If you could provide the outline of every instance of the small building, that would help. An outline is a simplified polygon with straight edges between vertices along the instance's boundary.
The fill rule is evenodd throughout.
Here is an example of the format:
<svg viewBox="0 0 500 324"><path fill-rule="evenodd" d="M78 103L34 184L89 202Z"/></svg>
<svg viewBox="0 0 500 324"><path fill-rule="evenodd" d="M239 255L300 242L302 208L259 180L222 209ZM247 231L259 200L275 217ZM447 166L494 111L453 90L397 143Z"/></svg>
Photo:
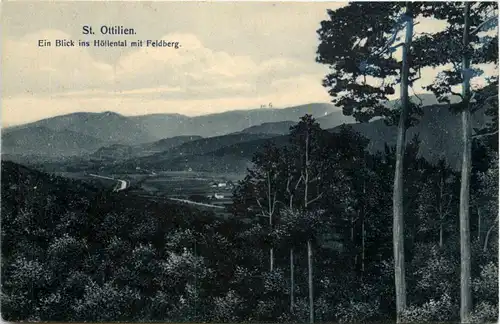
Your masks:
<svg viewBox="0 0 500 324"><path fill-rule="evenodd" d="M221 188L225 188L227 186L226 182L220 182L222 183L218 183L218 187Z"/></svg>

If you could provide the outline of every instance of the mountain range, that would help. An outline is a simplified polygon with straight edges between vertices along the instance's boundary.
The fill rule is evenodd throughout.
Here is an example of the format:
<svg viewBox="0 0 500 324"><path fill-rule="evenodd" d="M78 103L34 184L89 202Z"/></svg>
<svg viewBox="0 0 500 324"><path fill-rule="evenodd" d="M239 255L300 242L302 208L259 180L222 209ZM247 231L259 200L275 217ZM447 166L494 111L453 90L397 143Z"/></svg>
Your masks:
<svg viewBox="0 0 500 324"><path fill-rule="evenodd" d="M165 170L192 170L226 172L242 172L249 165L252 155L269 140L280 146L286 144L288 131L305 113L314 116L322 128L335 132L342 124L348 124L370 140L369 150L373 152L383 150L384 144L395 145L396 128L385 125L384 121L378 119L368 123L356 123L350 116L345 116L333 104L312 104L280 109L260 109L233 111L194 117L190 117L177 114L161 114L138 116L123 116L113 112L95 113L77 113L49 118L39 121L2 130L2 159L9 159L19 162L39 163L72 159L100 161L104 164L111 162L112 166L129 170L138 166L146 169ZM424 114L417 125L409 129L407 136L409 140L418 134L421 142L420 154L430 160L445 158L453 166L458 166L460 153L460 116L450 112L446 105L437 105L433 96L423 95L419 98L430 105L424 106ZM488 121L484 114L475 114L472 127L481 127Z"/></svg>
<svg viewBox="0 0 500 324"><path fill-rule="evenodd" d="M56 157L74 156L90 154L102 147L117 145L139 146L144 145L153 147L162 143L153 144L155 141L188 136L211 137L220 136L242 131L247 128L261 125L270 122L295 121L305 114L310 114L316 117L323 117L331 125L337 125L354 120L343 115L341 111L331 104L312 103L312 104L280 109L259 109L235 111L192 117L175 114L158 114L139 116L123 116L114 112L92 113L74 113L66 115L53 117L22 125L2 129L2 153L10 155L36 155Z"/></svg>

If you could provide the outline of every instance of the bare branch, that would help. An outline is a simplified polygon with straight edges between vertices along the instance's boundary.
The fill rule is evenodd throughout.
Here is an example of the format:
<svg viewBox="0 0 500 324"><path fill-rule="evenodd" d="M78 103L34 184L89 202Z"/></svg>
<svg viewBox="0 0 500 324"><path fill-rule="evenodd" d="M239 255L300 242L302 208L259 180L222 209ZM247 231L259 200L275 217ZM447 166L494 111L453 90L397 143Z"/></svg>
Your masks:
<svg viewBox="0 0 500 324"><path fill-rule="evenodd" d="M486 252L487 250L488 243L489 237L491 233L498 221L499 217L498 214L493 224L489 229L485 238L483 249L483 252Z"/></svg>
<svg viewBox="0 0 500 324"><path fill-rule="evenodd" d="M499 133L499 132L497 129L496 131L488 133L482 134L477 134L472 136L472 138L482 138L482 137L494 135Z"/></svg>
<svg viewBox="0 0 500 324"><path fill-rule="evenodd" d="M274 215L275 209L277 202L277 189L275 189L273 202L272 204L271 211L271 215Z"/></svg>
<svg viewBox="0 0 500 324"><path fill-rule="evenodd" d="M451 94L457 96L459 96L463 101L464 98L462 94L461 93L453 92L455 91L450 91Z"/></svg>
<svg viewBox="0 0 500 324"><path fill-rule="evenodd" d="M421 76L419 76L417 77L409 80L410 85L411 84L414 83L414 82L419 80L420 78L421 80Z"/></svg>
<svg viewBox="0 0 500 324"><path fill-rule="evenodd" d="M313 183L319 181L320 177L320 175L319 175L314 178L310 180L309 179L309 183Z"/></svg>
<svg viewBox="0 0 500 324"><path fill-rule="evenodd" d="M396 49L405 45L405 43L400 43L398 44L393 46L392 49Z"/></svg>
<svg viewBox="0 0 500 324"><path fill-rule="evenodd" d="M303 173L297 182L295 186L294 190L298 190L297 189L301 181L304 179L303 175Z"/></svg>
<svg viewBox="0 0 500 324"><path fill-rule="evenodd" d="M416 79L411 81L410 84L410 88L412 89L413 93L414 96L420 101L420 105L423 105L423 101L421 97L416 93L413 87L413 81L417 80L421 77L416 78Z"/></svg>
<svg viewBox="0 0 500 324"><path fill-rule="evenodd" d="M478 33L481 29L483 27L487 24L494 20L498 19L498 17L496 16L488 19L477 26L474 30L469 33L469 36L473 36Z"/></svg>
<svg viewBox="0 0 500 324"><path fill-rule="evenodd" d="M318 196L311 200L307 202L306 208L308 206L319 199L322 198L323 194L323 192L318 195Z"/></svg>
<svg viewBox="0 0 500 324"><path fill-rule="evenodd" d="M266 217L269 217L265 215L265 210L262 205L259 199L260 198L256 198L256 201L259 206L261 209L262 215Z"/></svg>
<svg viewBox="0 0 500 324"><path fill-rule="evenodd" d="M490 101L491 100L495 98L498 98L498 94L494 94L496 95L493 95L489 97L484 100L485 103Z"/></svg>
<svg viewBox="0 0 500 324"><path fill-rule="evenodd" d="M403 26L397 26L399 27L395 29L392 35L390 40L386 43L382 49L373 55L374 56L378 56L385 53L388 48L393 44L397 37L397 34L403 29L405 25L401 25Z"/></svg>
<svg viewBox="0 0 500 324"><path fill-rule="evenodd" d="M484 103L487 103L493 99L498 98L498 94L494 95L493 95L483 100ZM472 113L474 113L485 107L487 105L477 105L476 108L471 110ZM476 94L475 92L474 94Z"/></svg>
<svg viewBox="0 0 500 324"><path fill-rule="evenodd" d="M413 89L413 83L418 80L421 79L421 70L419 67L418 72L418 76L413 79L410 80L409 83L411 86L414 93L414 95L416 95L414 90Z"/></svg>

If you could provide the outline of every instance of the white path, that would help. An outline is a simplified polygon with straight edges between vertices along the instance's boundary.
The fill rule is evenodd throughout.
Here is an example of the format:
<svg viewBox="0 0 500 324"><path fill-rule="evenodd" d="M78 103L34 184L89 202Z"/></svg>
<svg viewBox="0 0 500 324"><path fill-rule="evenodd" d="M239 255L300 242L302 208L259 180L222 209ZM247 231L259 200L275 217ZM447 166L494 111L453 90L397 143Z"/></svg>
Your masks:
<svg viewBox="0 0 500 324"><path fill-rule="evenodd" d="M214 208L223 209L225 208L222 206L220 206L208 204L196 202L189 200L174 198L167 198L174 201L176 201L181 202L189 204L202 206Z"/></svg>
<svg viewBox="0 0 500 324"><path fill-rule="evenodd" d="M127 181L113 178L99 175L95 174L89 174L90 176L99 178L111 180L118 181L120 185L120 187L113 190L115 192L121 191L127 188L129 184Z"/></svg>

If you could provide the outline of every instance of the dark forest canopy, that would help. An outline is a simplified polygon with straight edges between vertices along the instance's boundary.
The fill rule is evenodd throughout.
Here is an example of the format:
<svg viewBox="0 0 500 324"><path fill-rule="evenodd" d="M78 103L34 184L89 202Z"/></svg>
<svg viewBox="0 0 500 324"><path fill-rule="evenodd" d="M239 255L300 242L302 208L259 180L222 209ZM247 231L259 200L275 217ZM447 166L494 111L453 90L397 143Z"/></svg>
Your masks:
<svg viewBox="0 0 500 324"><path fill-rule="evenodd" d="M2 162L2 277L4 318L10 320L32 319L68 321L127 320L196 321L307 320L307 258L304 240L312 240L314 263L315 314L318 321L389 320L393 315L393 282L390 266L392 252L390 210L393 160L392 147L387 147L385 153L369 154L366 150L369 141L347 127L334 134L321 130L310 116L305 116L291 131L290 143L281 149L268 145L265 150L255 155L253 168L235 190L231 219L221 219L210 213L171 204L148 202L127 194L113 194L101 191L77 181L56 177L7 162ZM417 156L419 142L416 138L408 144L406 152L406 205L410 216L406 219L411 305L407 317L414 320L454 320L458 289L455 280L457 256L457 174L443 162L434 165ZM493 177L499 169L494 157L488 168L475 170L473 224L482 224L480 229L474 226L474 286L481 305L476 314L477 318L491 318L497 296L487 288L496 285L497 230L490 230L497 212ZM296 183L304 174L303 145L306 133L310 136L310 168L309 209L304 209L304 186ZM294 309L290 312L289 249L294 248ZM275 220L271 229L265 214L270 196ZM274 246L274 269L269 271L269 246ZM477 150L490 151L489 146L478 146Z"/></svg>

